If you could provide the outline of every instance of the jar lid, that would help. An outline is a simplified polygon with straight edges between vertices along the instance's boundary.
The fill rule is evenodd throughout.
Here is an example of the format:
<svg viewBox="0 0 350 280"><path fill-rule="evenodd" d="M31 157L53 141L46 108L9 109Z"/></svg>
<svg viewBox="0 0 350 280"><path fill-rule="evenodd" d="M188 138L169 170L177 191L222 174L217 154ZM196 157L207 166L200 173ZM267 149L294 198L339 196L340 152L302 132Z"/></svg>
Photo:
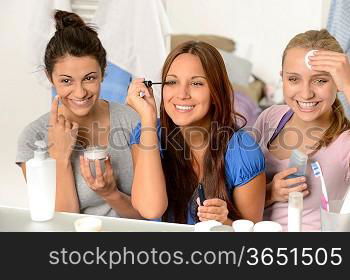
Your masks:
<svg viewBox="0 0 350 280"><path fill-rule="evenodd" d="M88 146L84 152L84 157L90 160L94 160L98 159L98 160L102 159L106 159L107 157L107 151L106 147L98 146Z"/></svg>

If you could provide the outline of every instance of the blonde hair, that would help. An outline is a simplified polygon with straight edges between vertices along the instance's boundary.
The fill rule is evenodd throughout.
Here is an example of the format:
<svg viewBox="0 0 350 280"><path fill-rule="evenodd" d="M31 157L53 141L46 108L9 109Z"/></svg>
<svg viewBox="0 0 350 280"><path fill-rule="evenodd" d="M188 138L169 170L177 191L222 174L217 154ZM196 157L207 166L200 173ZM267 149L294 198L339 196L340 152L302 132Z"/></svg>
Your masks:
<svg viewBox="0 0 350 280"><path fill-rule="evenodd" d="M290 40L285 49L283 53L282 60L282 68L287 53L289 49L294 48L316 49L320 49L332 51L342 53L344 53L343 49L335 38L327 31L327 30L323 29L319 31L317 30L310 30L306 32L298 34ZM314 153L323 147L327 147L335 138L345 131L350 129L350 122L346 117L342 105L337 97L335 101L332 105L333 114L331 116L331 123L330 127L326 130L322 137L319 141L315 146Z"/></svg>

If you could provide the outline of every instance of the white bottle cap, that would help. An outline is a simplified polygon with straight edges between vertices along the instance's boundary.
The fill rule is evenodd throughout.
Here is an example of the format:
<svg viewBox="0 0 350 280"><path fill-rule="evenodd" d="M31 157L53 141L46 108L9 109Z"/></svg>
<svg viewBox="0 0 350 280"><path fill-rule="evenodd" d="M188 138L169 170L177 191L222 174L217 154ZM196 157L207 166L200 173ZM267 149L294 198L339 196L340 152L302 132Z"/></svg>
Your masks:
<svg viewBox="0 0 350 280"><path fill-rule="evenodd" d="M300 192L291 192L289 193L288 206L290 207L297 208L302 210L303 208L303 194Z"/></svg>
<svg viewBox="0 0 350 280"><path fill-rule="evenodd" d="M291 154L289 162L288 167L297 167L297 172L293 174L295 175L298 176L305 176L306 172L308 157L309 156L296 149L294 149Z"/></svg>
<svg viewBox="0 0 350 280"><path fill-rule="evenodd" d="M34 152L34 158L40 160L45 160L48 156L48 147L46 143L42 140L38 140L33 144L36 146L36 150Z"/></svg>
<svg viewBox="0 0 350 280"><path fill-rule="evenodd" d="M301 163L303 162L307 162L308 158L308 156L302 152L297 149L293 149L295 150L292 150L292 157L296 160Z"/></svg>
<svg viewBox="0 0 350 280"><path fill-rule="evenodd" d="M90 160L94 160L99 159L97 160L106 159L107 157L107 150L105 147L97 146L89 146L84 152L84 157Z"/></svg>

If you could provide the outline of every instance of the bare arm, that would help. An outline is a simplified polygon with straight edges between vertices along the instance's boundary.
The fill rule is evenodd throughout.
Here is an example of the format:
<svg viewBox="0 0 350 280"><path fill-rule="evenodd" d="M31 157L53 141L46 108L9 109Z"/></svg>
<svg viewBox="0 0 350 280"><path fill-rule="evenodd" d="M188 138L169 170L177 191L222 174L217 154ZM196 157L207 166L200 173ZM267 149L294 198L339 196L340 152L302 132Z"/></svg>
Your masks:
<svg viewBox="0 0 350 280"><path fill-rule="evenodd" d="M114 192L108 196L102 198L122 217L137 219L142 219L142 217L136 209L134 209L131 203L131 197L126 194L123 193L118 191Z"/></svg>
<svg viewBox="0 0 350 280"><path fill-rule="evenodd" d="M262 173L250 181L246 184L235 188L233 192L233 200L238 210L241 214L243 219L247 219L252 221L255 223L261 221L263 217L264 206L265 202L266 180L265 173Z"/></svg>
<svg viewBox="0 0 350 280"><path fill-rule="evenodd" d="M132 187L132 204L140 213L144 217L150 219L160 218L166 210L168 204L165 180L161 162L160 154L158 146L158 139L155 126L154 129L148 129L150 130L141 132L140 145L132 145L132 153L134 169L134 177Z"/></svg>
<svg viewBox="0 0 350 280"><path fill-rule="evenodd" d="M121 192L118 188L113 169L111 162L110 156L105 162L105 171L103 174L99 159L95 163L96 176L93 176L90 171L89 160L80 155L80 166L81 174L86 182L89 188L90 188L103 199L122 217L139 219L142 218L136 209L132 207L130 196Z"/></svg>
<svg viewBox="0 0 350 280"><path fill-rule="evenodd" d="M157 130L157 111L154 96L151 88L147 88L143 83L144 79L136 79L129 85L127 100L127 104L135 110L141 116L141 132L139 144L132 145L132 153L134 172L134 177L132 187L132 193L131 198L132 204L139 212L142 216L148 219L160 218L167 209L168 202L166 190L166 185L159 152ZM140 92L144 93L143 97L140 96Z"/></svg>
<svg viewBox="0 0 350 280"><path fill-rule="evenodd" d="M59 101L57 96L52 103L48 133L49 152L51 157L56 160L56 211L72 212L79 213L80 210L77 193L74 178L72 166L70 158L71 158L72 150L76 142L78 128L78 124L74 122L71 122L62 115L58 115L58 105Z"/></svg>
<svg viewBox="0 0 350 280"><path fill-rule="evenodd" d="M233 192L233 201L238 210L242 216L243 219L247 219L256 222L261 221L263 216L265 197L266 182L265 173L262 173L256 177L246 184L235 188ZM228 212L227 205L225 201L217 198L209 199L204 201L203 206L199 206L197 215L198 215L200 221L215 220L227 225L232 225L232 220L226 216L228 216Z"/></svg>
<svg viewBox="0 0 350 280"><path fill-rule="evenodd" d="M79 213L80 211L79 203L75 184L74 177L71 162L69 161L56 161L56 201L55 210L57 211Z"/></svg>

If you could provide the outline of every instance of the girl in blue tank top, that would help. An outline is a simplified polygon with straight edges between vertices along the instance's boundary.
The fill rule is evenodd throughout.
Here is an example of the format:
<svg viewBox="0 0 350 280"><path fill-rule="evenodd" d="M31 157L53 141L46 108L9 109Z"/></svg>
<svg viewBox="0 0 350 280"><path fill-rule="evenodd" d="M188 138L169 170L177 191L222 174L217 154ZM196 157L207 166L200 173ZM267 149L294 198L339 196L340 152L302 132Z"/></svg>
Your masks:
<svg viewBox="0 0 350 280"><path fill-rule="evenodd" d="M134 170L134 176L132 188L132 203L142 216L148 219L159 219L170 222L194 224L199 221L216 220L224 224L232 224L233 219L244 218L256 222L262 219L265 195L265 165L263 155L259 147L249 134L237 126L237 119L243 117L233 111L233 90L228 78L222 57L215 48L206 43L190 41L176 47L169 55L164 64L162 74L162 99L160 107L160 119L157 120L157 111L152 89L146 86L143 79L135 79L131 84L128 91L127 103L140 115L141 121L131 134L131 139ZM204 186L205 200L201 204L198 198L198 184Z"/></svg>

